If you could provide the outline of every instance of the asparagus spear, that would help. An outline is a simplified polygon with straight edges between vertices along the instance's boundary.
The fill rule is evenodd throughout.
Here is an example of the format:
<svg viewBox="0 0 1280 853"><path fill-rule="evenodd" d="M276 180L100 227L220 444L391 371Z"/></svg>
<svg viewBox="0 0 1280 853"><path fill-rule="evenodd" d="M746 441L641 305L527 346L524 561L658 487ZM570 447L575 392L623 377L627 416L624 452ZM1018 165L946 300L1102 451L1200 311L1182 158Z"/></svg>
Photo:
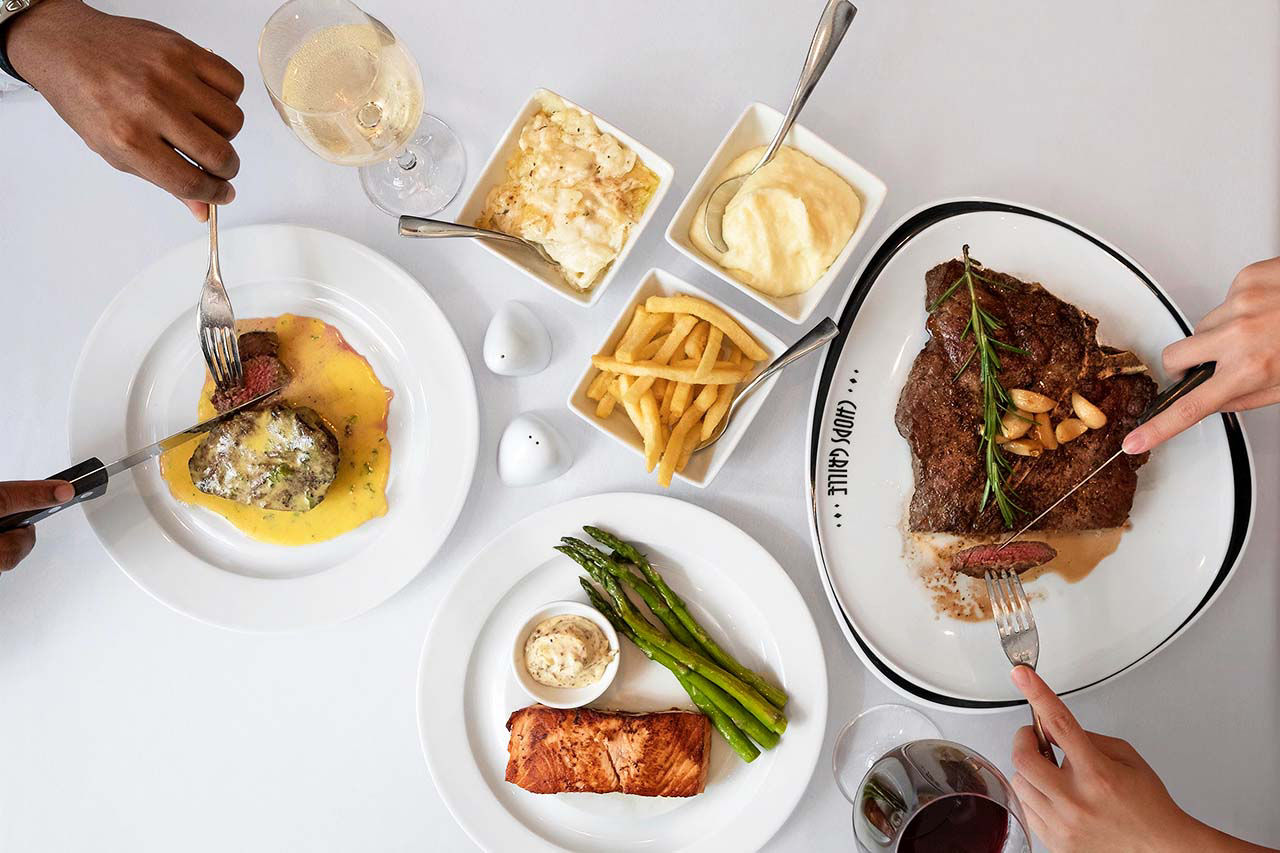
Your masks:
<svg viewBox="0 0 1280 853"><path fill-rule="evenodd" d="M617 579L606 573L604 577L606 590L615 603L622 618L637 635L725 690L761 721L770 730L780 735L786 730L786 718L781 712L749 685L700 654L663 635L645 620L626 595Z"/></svg>
<svg viewBox="0 0 1280 853"><path fill-rule="evenodd" d="M694 649L701 648L710 659L754 688L779 710L785 707L788 698L785 692L743 665L721 648L699 624L689 612L685 604L649 563L645 556L630 544L607 532L592 526L585 526L584 530L593 538L615 551L636 566L658 592L665 603L697 641Z"/></svg>
<svg viewBox="0 0 1280 853"><path fill-rule="evenodd" d="M700 711L707 715L713 725L735 752L745 761L749 763L759 756L759 751L732 719L699 685L699 680L704 684L710 684L673 659L643 644L599 592L584 578L579 578L594 607L608 619L620 633L632 640L649 658L669 668Z"/></svg>
<svg viewBox="0 0 1280 853"><path fill-rule="evenodd" d="M646 656L669 669L679 677L682 673L750 738L766 749L773 749L779 743L779 736L764 725L735 699L715 684L639 638L621 618L614 607L584 578L579 579L595 607L611 621L616 629L634 643ZM597 569L587 568L588 573L603 586L602 576Z"/></svg>
<svg viewBox="0 0 1280 853"><path fill-rule="evenodd" d="M562 537L562 543L573 552L564 551L587 569L586 561L613 575L636 591L653 613L663 624L677 641L694 651L700 649L696 639L670 609L657 590L649 583L590 545L572 537Z"/></svg>

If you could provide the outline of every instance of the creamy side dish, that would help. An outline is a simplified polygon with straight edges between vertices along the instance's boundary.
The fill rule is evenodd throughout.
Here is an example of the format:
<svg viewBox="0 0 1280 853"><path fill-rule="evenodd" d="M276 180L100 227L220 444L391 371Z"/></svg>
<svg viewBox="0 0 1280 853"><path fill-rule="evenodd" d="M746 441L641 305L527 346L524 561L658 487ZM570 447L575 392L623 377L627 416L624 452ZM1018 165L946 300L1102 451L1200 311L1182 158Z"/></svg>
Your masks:
<svg viewBox="0 0 1280 853"><path fill-rule="evenodd" d="M566 282L581 290L589 290L603 272L619 255L633 226L638 223L660 180L632 151L611 135L600 131L591 115L568 105L560 97L545 92L540 95L541 108L521 130L518 152L507 165L507 178L491 190L476 225L517 236L540 244L559 263Z"/></svg>
<svg viewBox="0 0 1280 853"><path fill-rule="evenodd" d="M552 617L539 623L526 640L524 651L526 671L539 684L561 688L578 688L594 684L602 678L605 670L616 654L602 630L593 621L581 616L567 614Z"/></svg>
<svg viewBox="0 0 1280 853"><path fill-rule="evenodd" d="M778 298L805 292L817 282L844 248L856 228L861 214L861 202L852 187L833 171L790 146L783 146L772 161L745 181L724 212L722 234L729 251L721 253L708 241L705 231L706 200L699 208L690 227L689 239L700 252L726 270L734 278L760 292ZM733 177L748 174L766 150L763 146L743 152L712 183L712 188Z"/></svg>

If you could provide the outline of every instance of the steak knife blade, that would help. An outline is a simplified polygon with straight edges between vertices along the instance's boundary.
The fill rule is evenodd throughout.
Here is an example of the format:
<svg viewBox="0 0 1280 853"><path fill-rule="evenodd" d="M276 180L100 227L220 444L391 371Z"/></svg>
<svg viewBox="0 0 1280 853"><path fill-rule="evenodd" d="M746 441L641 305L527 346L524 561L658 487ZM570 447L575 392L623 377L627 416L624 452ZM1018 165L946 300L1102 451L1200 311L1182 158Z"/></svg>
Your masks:
<svg viewBox="0 0 1280 853"><path fill-rule="evenodd" d="M110 478L166 451L183 444L278 393L281 388L275 388L196 425L166 437L140 450L131 453L112 463L105 465L96 456L46 478L50 480L66 480L73 486L76 495L65 503L48 508L17 513L0 518L0 533L37 522L62 510L105 494Z"/></svg>

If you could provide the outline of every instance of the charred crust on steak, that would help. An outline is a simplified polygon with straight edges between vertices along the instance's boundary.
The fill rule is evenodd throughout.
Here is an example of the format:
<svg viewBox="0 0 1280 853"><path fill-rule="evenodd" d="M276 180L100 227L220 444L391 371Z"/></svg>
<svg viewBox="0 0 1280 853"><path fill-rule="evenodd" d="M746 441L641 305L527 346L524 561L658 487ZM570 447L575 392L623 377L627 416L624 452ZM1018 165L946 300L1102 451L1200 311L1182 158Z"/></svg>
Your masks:
<svg viewBox="0 0 1280 853"><path fill-rule="evenodd" d="M1157 393L1154 381L1142 372L1113 371L1102 377L1119 350L1098 345L1096 319L1040 286L988 268L981 268L982 277L997 283L994 287L977 280L974 289L981 306L1002 322L1001 340L1028 353L1003 352L1000 378L1004 387L1029 389L1059 401L1050 418L1055 424L1070 415L1070 393L1076 390L1108 415L1107 425L1034 458L1010 457L1015 464L1007 479L1026 518L1034 517L1119 449L1122 440ZM982 419L978 372L971 368L956 376L973 348L972 337L963 334L971 312L967 289L959 288L927 316L929 340L917 356L900 396L895 417L897 428L910 445L915 486L907 525L912 532L942 532L962 535L1003 533L1007 528L991 504L979 510L986 480L978 434ZM1118 458L1035 525L1034 530L1069 531L1120 527L1127 519L1136 487L1137 470L1148 459L1145 454ZM954 258L927 272L924 305L932 306L963 273L963 261Z"/></svg>

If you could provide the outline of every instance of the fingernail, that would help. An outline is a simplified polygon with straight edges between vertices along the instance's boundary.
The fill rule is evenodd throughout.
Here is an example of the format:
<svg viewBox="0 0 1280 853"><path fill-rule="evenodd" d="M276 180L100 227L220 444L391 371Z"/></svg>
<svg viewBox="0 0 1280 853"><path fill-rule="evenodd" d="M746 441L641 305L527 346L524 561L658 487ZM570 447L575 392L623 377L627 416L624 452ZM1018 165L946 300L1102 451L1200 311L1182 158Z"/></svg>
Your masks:
<svg viewBox="0 0 1280 853"><path fill-rule="evenodd" d="M1122 443L1122 448L1126 454L1133 455L1145 452L1148 448L1148 444L1144 433L1140 430L1134 430L1125 437Z"/></svg>
<svg viewBox="0 0 1280 853"><path fill-rule="evenodd" d="M74 487L68 483L62 483L55 487L53 494L55 499L59 503L64 503L70 500L74 497L75 493Z"/></svg>

